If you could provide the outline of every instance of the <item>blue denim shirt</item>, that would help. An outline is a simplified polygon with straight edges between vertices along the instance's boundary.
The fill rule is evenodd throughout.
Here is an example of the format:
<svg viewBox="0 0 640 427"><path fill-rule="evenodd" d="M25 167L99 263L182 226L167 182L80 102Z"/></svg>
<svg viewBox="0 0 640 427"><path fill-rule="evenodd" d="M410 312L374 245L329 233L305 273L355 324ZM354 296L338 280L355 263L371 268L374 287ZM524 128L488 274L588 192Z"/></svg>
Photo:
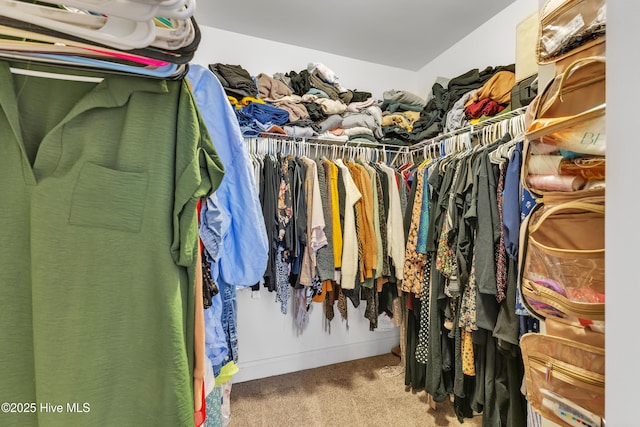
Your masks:
<svg viewBox="0 0 640 427"><path fill-rule="evenodd" d="M220 278L229 283L239 287L252 286L259 282L265 272L268 258L268 240L260 202L254 182L253 169L245 143L232 107L228 100L223 88L214 74L202 66L193 64L190 68L187 76L192 85L193 93L217 152L227 172L215 193L218 201L214 203L224 217L230 218L228 229L222 231L222 250L219 261L220 266ZM204 240L207 234L213 232L205 228L200 228L201 235ZM211 273L215 282L219 279ZM212 206L207 202L206 209Z"/></svg>
<svg viewBox="0 0 640 427"><path fill-rule="evenodd" d="M217 282L219 275L218 266L222 252L223 241L222 236L228 231L230 224L230 218L224 214L219 208L217 193L213 192L202 205L200 215L200 223L199 232L201 240L208 253L209 258L207 261L216 269L211 271L212 278Z"/></svg>
<svg viewBox="0 0 640 427"><path fill-rule="evenodd" d="M216 194L214 192L202 206L200 216L200 234L201 240L206 249L204 260L210 267L212 277L219 277L219 261L222 250L222 233L229 227L229 218L225 217L217 207L218 203ZM212 304L209 308L204 310L205 334L205 352L213 367L215 377L219 374L220 368L229 358L229 347L224 325L222 321L223 311L223 295L219 292L212 297Z"/></svg>
<svg viewBox="0 0 640 427"><path fill-rule="evenodd" d="M219 375L221 367L228 362L238 360L238 341L236 331L237 316L236 305L236 287L247 287L258 283L263 277L268 261L268 240L260 202L254 182L253 169L235 113L219 81L211 71L199 65L191 65L187 77L191 84L196 102L220 159L228 171L217 189L202 206L201 213L200 237L209 253L212 279L218 284L219 294L214 297L210 308L205 311L205 338L206 352L213 365L215 377Z"/></svg>

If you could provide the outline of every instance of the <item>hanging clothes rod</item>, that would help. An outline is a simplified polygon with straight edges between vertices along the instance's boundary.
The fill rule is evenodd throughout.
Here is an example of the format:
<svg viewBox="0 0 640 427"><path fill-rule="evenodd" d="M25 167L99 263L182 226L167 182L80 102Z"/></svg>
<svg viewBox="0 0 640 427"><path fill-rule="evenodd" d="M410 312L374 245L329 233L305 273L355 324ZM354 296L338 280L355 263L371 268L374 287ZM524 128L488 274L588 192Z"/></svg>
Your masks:
<svg viewBox="0 0 640 427"><path fill-rule="evenodd" d="M245 139L250 138L269 138L278 139L295 142L308 143L330 146L339 146L369 148L397 152L405 152L408 154L410 150L409 146L388 145L370 141L345 141L338 139L332 139L313 137L307 137L292 135L286 135L278 133L272 133L264 132L259 135L252 137L245 137Z"/></svg>
<svg viewBox="0 0 640 427"><path fill-rule="evenodd" d="M334 156L363 156L371 160L381 160L387 164L392 165L399 161L406 163L410 161L410 156L408 147L404 146L389 146L380 144L375 146L359 146L354 144L328 143L328 140L315 139L312 141L308 141L303 138L299 139L294 139L285 135L280 134L276 134L272 136L263 134L263 135L244 138L250 152L264 154L277 152L310 154L308 153L315 152L316 156L320 150L326 153L330 153Z"/></svg>
<svg viewBox="0 0 640 427"><path fill-rule="evenodd" d="M443 140L457 136L466 133L473 135L478 133L484 128L522 115L526 112L527 108L526 106L504 113L502 113L478 123L466 126L456 130L428 139L419 142L409 147L409 152L413 154L418 151L422 151L426 147L436 144Z"/></svg>

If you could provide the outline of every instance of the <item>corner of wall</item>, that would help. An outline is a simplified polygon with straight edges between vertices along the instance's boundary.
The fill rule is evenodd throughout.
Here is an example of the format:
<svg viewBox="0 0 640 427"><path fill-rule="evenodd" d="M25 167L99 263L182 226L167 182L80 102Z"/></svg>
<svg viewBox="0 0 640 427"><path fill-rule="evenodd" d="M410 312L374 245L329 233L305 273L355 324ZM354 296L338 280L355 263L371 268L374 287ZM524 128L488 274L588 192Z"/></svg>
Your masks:
<svg viewBox="0 0 640 427"><path fill-rule="evenodd" d="M471 69L477 68L482 69L488 66L506 65L515 63L516 44L515 39L516 25L536 11L539 7L538 2L543 0L516 0L509 6L422 68L417 73L422 85L432 84L422 87L422 91L430 94L433 85L439 76L445 76L449 78L455 77Z"/></svg>

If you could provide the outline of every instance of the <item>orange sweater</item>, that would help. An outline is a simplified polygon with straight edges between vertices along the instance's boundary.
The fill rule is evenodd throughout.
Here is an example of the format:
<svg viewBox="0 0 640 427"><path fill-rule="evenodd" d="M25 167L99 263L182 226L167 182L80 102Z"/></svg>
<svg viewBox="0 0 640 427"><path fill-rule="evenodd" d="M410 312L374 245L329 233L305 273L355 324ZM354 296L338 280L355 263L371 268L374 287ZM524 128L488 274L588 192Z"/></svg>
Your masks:
<svg viewBox="0 0 640 427"><path fill-rule="evenodd" d="M376 267L377 263L377 245L374 227L373 226L373 200L371 180L367 171L363 166L353 163L349 163L348 165L357 186L363 197L356 203L359 219L360 229L359 239L362 243L361 282L369 278L373 278L373 271Z"/></svg>
<svg viewBox="0 0 640 427"><path fill-rule="evenodd" d="M515 73L508 71L499 71L492 76L471 98L470 100L465 103L465 108L475 102L485 98L491 99L499 104L509 104L510 102L511 90L515 83Z"/></svg>

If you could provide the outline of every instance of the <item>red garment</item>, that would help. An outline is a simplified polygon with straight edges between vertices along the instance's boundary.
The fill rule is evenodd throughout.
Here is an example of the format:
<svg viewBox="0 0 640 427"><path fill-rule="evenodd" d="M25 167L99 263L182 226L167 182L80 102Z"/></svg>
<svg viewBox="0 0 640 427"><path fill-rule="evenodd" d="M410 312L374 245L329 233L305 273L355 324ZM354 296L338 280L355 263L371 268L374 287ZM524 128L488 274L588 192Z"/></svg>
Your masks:
<svg viewBox="0 0 640 427"><path fill-rule="evenodd" d="M202 392L201 394L202 398L202 402L200 410L194 413L195 425L196 427L200 427L205 424L204 423L206 419L206 409L205 390L204 383L203 381L202 388Z"/></svg>
<svg viewBox="0 0 640 427"><path fill-rule="evenodd" d="M196 207L197 216L198 226L199 228L200 222L200 218L202 202L202 199L198 199ZM199 238L199 249L202 254L203 248L203 244L201 240Z"/></svg>
<svg viewBox="0 0 640 427"><path fill-rule="evenodd" d="M476 119L482 116L492 116L502 111L506 106L499 104L495 101L489 98L484 98L471 104L465 108L465 114L471 118Z"/></svg>
<svg viewBox="0 0 640 427"><path fill-rule="evenodd" d="M194 412L195 427L200 427L204 424L206 417L206 404L205 393L204 380L202 383L201 406L199 410ZM198 225L200 222L200 215L202 203L202 199L198 199L196 207L198 221ZM203 249L203 243L199 238L199 249L201 253Z"/></svg>
<svg viewBox="0 0 640 427"><path fill-rule="evenodd" d="M415 294L412 292L408 292L407 294L406 305L408 310L413 310L414 308L414 300Z"/></svg>

